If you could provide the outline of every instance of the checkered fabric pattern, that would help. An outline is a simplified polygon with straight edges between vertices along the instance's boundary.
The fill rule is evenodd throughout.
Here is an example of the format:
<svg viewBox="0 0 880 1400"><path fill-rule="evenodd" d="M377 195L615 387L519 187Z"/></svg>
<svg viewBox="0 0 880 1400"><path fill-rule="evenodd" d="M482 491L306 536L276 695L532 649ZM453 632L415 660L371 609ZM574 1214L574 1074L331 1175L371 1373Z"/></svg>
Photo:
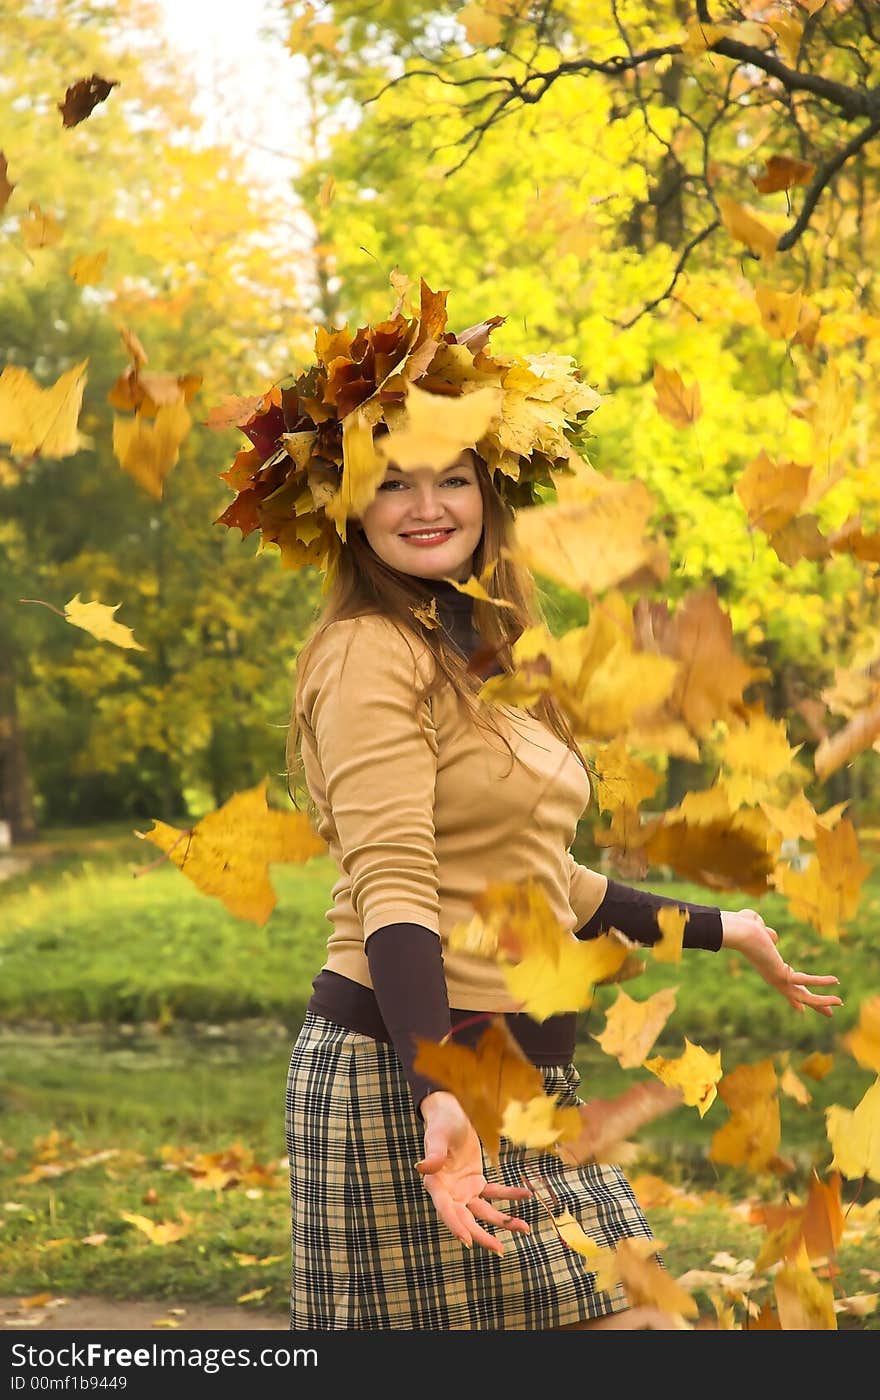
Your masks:
<svg viewBox="0 0 880 1400"><path fill-rule="evenodd" d="M292 1053L287 1090L286 1127L291 1180L292 1244L291 1328L295 1330L551 1330L625 1308L628 1302L620 1286L614 1293L597 1291L584 1258L561 1241L546 1210L535 1200L496 1203L528 1220L532 1234L500 1232L506 1251L500 1258L481 1248L465 1249L442 1223L414 1165L424 1155L423 1129L393 1047L308 1013ZM622 1171L610 1165L565 1166L556 1155L512 1145L503 1137L498 1166L486 1162L486 1179L521 1186L525 1173L557 1215L567 1209L598 1244L612 1247L623 1237L653 1238L651 1230ZM545 1091L564 1106L578 1103L579 1073L570 1065L543 1069Z"/></svg>

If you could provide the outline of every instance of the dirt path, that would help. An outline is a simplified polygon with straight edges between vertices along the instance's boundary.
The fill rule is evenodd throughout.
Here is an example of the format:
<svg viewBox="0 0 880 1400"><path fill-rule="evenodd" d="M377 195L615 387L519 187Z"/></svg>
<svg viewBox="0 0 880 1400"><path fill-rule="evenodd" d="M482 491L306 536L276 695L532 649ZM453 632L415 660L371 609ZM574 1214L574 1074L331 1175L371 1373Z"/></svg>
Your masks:
<svg viewBox="0 0 880 1400"><path fill-rule="evenodd" d="M42 1304L26 1299L0 1296L0 1326L7 1331L19 1329L31 1331L147 1331L208 1330L213 1331L288 1330L287 1314L259 1312L244 1306L214 1306L197 1303L132 1302L108 1300L100 1297L54 1298Z"/></svg>

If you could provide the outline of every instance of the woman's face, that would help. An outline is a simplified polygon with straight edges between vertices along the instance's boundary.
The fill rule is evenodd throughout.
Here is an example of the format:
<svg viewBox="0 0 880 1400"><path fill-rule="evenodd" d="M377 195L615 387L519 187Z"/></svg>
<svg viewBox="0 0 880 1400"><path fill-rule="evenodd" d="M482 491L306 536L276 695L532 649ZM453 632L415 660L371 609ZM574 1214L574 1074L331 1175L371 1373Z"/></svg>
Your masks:
<svg viewBox="0 0 880 1400"><path fill-rule="evenodd" d="M475 464L470 451L464 451L455 464L439 472L427 467L404 471L390 464L375 497L360 518L368 542L376 554L387 564L400 572L428 579L448 577L464 582L472 573L472 556L479 543L483 526L483 503Z"/></svg>

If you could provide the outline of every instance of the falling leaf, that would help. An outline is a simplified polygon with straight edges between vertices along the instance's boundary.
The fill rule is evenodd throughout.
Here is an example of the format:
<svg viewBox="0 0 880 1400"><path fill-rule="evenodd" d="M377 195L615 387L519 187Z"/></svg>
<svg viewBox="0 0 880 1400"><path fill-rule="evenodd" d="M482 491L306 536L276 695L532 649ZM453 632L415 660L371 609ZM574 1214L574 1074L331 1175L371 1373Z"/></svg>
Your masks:
<svg viewBox="0 0 880 1400"><path fill-rule="evenodd" d="M95 254L86 254L78 257L71 263L69 271L72 279L77 285L86 286L99 284L105 269L109 252L105 249Z"/></svg>
<svg viewBox="0 0 880 1400"><path fill-rule="evenodd" d="M724 227L733 239L746 245L752 253L771 262L775 256L778 240L777 235L741 205L728 196L718 195L716 198Z"/></svg>
<svg viewBox="0 0 880 1400"><path fill-rule="evenodd" d="M644 577L663 581L669 570L668 553L649 524L657 503L642 481L606 483L587 499L572 499L520 510L514 523L515 552L533 572L538 572L592 598L613 587L622 586Z"/></svg>
<svg viewBox="0 0 880 1400"><path fill-rule="evenodd" d="M501 1126L506 1108L511 1101L528 1102L543 1092L543 1074L524 1055L502 1017L494 1016L474 1049L457 1044L451 1039L435 1042L416 1036L417 1053L414 1063L415 1070L442 1085L457 1097L479 1136L486 1151L496 1160L499 1154Z"/></svg>
<svg viewBox="0 0 880 1400"><path fill-rule="evenodd" d="M699 384L695 381L689 388L685 387L683 379L677 371L664 368L658 363L654 363L653 380L658 411L669 421L679 428L689 427L698 420L702 413L701 398Z"/></svg>
<svg viewBox="0 0 880 1400"><path fill-rule="evenodd" d="M699 1308L694 1298L652 1257L657 1251L659 1242L635 1238L623 1238L615 1248L615 1260L620 1279L632 1307L653 1306L675 1318L682 1319L698 1316Z"/></svg>
<svg viewBox="0 0 880 1400"><path fill-rule="evenodd" d="M441 471L455 463L465 448L474 448L500 413L501 393L496 387L482 388L455 398L442 397L425 391L410 383L407 387L406 407L407 415L406 426L377 439L377 450L382 460L395 463L404 471L426 466Z"/></svg>
<svg viewBox="0 0 880 1400"><path fill-rule="evenodd" d="M653 796L661 782L661 775L646 763L631 754L624 736L620 735L609 743L590 754L597 801L601 811L612 811L620 807L636 808L643 801Z"/></svg>
<svg viewBox="0 0 880 1400"><path fill-rule="evenodd" d="M507 1103L503 1112L500 1132L514 1144L544 1150L549 1148L567 1133L576 1132L579 1121L577 1108L559 1109L548 1095L544 1092L525 1102L513 1100Z"/></svg>
<svg viewBox="0 0 880 1400"><path fill-rule="evenodd" d="M16 185L8 180L8 168L7 159L4 153L0 150L0 214L4 211L10 197Z"/></svg>
<svg viewBox="0 0 880 1400"><path fill-rule="evenodd" d="M780 1090L802 1106L807 1106L812 1100L812 1095L790 1066L786 1065L781 1074L779 1084Z"/></svg>
<svg viewBox="0 0 880 1400"><path fill-rule="evenodd" d="M765 161L765 174L752 178L756 189L761 193L772 193L799 185L808 184L816 169L815 165L791 157L772 155Z"/></svg>
<svg viewBox="0 0 880 1400"><path fill-rule="evenodd" d="M681 1106L683 1099L678 1087L662 1084L649 1083L634 1085L612 1100L593 1099L574 1110L578 1116L577 1131L562 1137L556 1148L557 1155L568 1165L579 1165L585 1162L613 1162L619 1160L618 1153L621 1144L649 1122Z"/></svg>
<svg viewBox="0 0 880 1400"><path fill-rule="evenodd" d="M241 1303L256 1302L262 1300L271 1290L272 1285L268 1285L262 1288L254 1289L240 1295L236 1299L236 1303Z"/></svg>
<svg viewBox="0 0 880 1400"><path fill-rule="evenodd" d="M872 746L880 735L880 701L853 716L841 729L821 741L814 752L814 767L818 778L823 781L857 755Z"/></svg>
<svg viewBox="0 0 880 1400"><path fill-rule="evenodd" d="M87 360L83 360L58 378L55 384L45 388L40 387L24 367L7 365L0 375L0 441L8 443L13 454L24 456L40 456L52 459L72 456L88 443L76 428L86 381Z"/></svg>
<svg viewBox="0 0 880 1400"><path fill-rule="evenodd" d="M789 293L775 291L767 285L758 285L755 289L755 297L761 317L762 327L773 337L787 341L792 339L799 328L803 293L799 290Z"/></svg>
<svg viewBox="0 0 880 1400"><path fill-rule="evenodd" d="M756 1065L740 1065L721 1079L717 1092L731 1111L731 1117L713 1136L709 1151L710 1161L732 1165L744 1165L754 1171L763 1170L770 1164L779 1145L781 1133L778 1097L778 1079L771 1060L765 1060Z"/></svg>
<svg viewBox="0 0 880 1400"><path fill-rule="evenodd" d="M633 1068L642 1064L675 1007L676 989L667 987L650 996L643 1002L637 1002L622 991L618 992L616 1000L606 1013L606 1024L603 1032L593 1036L606 1054L616 1057L622 1069Z"/></svg>
<svg viewBox="0 0 880 1400"><path fill-rule="evenodd" d="M855 1110L850 1111L838 1105L831 1105L825 1111L827 1133L834 1153L831 1166L850 1179L857 1179L865 1175L880 1183L880 1077L866 1092Z"/></svg>
<svg viewBox="0 0 880 1400"><path fill-rule="evenodd" d="M652 955L657 961L665 963L677 963L681 961L684 929L690 915L686 910L669 906L658 909L656 918L661 935L660 939L650 947Z"/></svg>
<svg viewBox="0 0 880 1400"><path fill-rule="evenodd" d="M65 616L67 621L87 632L99 640L107 641L122 648L145 650L143 646L135 641L132 630L115 620L114 616L122 604L106 605L99 602L82 603L78 593L65 606Z"/></svg>
<svg viewBox="0 0 880 1400"><path fill-rule="evenodd" d="M178 460L180 446L190 429L192 421L182 396L172 405L162 405L152 423L139 413L127 420L115 415L113 425L113 451L125 471L155 499L162 500L165 476Z"/></svg>
<svg viewBox="0 0 880 1400"><path fill-rule="evenodd" d="M833 1066L833 1056L819 1052L812 1052L800 1065L801 1072L814 1079L820 1081L827 1076Z"/></svg>
<svg viewBox="0 0 880 1400"><path fill-rule="evenodd" d="M788 524L797 514L807 495L811 469L792 462L777 463L764 450L748 464L736 483L734 488L746 509L750 526L772 534Z"/></svg>
<svg viewBox="0 0 880 1400"><path fill-rule="evenodd" d="M260 925L265 924L277 901L268 874L268 866L275 862L300 864L327 850L324 841L316 834L305 812L287 813L268 808L266 796L268 780L264 779L253 788L235 794L220 808L208 814L192 829L179 830L155 820L152 831L134 833L158 846L202 892L218 898L233 915Z"/></svg>
<svg viewBox="0 0 880 1400"><path fill-rule="evenodd" d="M61 224L55 216L43 210L37 201L29 201L28 214L20 219L20 229L23 240L27 247L35 249L56 245L61 241L63 234Z"/></svg>
<svg viewBox="0 0 880 1400"><path fill-rule="evenodd" d="M722 1076L720 1051L710 1054L685 1037L685 1052L676 1060L660 1057L644 1061L644 1067L661 1079L664 1084L681 1090L685 1105L697 1107L701 1119L714 1101L717 1093L717 1085Z"/></svg>
<svg viewBox="0 0 880 1400"><path fill-rule="evenodd" d="M80 1243L93 1247L98 1247L104 1244L109 1237L108 1234L97 1232L81 1238Z"/></svg>
<svg viewBox="0 0 880 1400"><path fill-rule="evenodd" d="M783 1265L774 1277L774 1290L780 1323L783 1330L837 1330L833 1289L817 1279L810 1266L805 1249L802 1249L795 1262Z"/></svg>
<svg viewBox="0 0 880 1400"><path fill-rule="evenodd" d="M755 894L765 893L780 869L775 863L781 844L780 838L760 811L745 809L724 820L694 823L679 820L674 812L649 827L641 848L651 865L669 865L680 877L718 890L736 889Z"/></svg>
<svg viewBox="0 0 880 1400"><path fill-rule="evenodd" d="M98 104L106 100L113 88L118 85L118 80L106 80L94 72L89 78L79 80L67 88L64 101L56 105L62 114L64 127L71 128L86 119Z"/></svg>
<svg viewBox="0 0 880 1400"><path fill-rule="evenodd" d="M815 834L816 850L805 869L797 870L785 864L777 866L773 876L773 884L787 897L792 914L797 918L807 919L823 937L833 941L839 941L844 926L858 911L861 888L871 869L860 857L856 831L849 819L844 817L831 832L818 827Z"/></svg>
<svg viewBox="0 0 880 1400"><path fill-rule="evenodd" d="M874 996L863 1001L860 1006L859 1022L856 1028L843 1037L843 1043L860 1065L864 1068L880 1073L880 996Z"/></svg>
<svg viewBox="0 0 880 1400"><path fill-rule="evenodd" d="M527 951L518 963L512 964L502 960L501 969L508 990L520 1009L541 1022L557 1014L585 1009L592 1004L596 986L614 974L627 959L628 949L621 941L607 934L587 941L567 940L561 944L557 955L551 956L542 951Z"/></svg>

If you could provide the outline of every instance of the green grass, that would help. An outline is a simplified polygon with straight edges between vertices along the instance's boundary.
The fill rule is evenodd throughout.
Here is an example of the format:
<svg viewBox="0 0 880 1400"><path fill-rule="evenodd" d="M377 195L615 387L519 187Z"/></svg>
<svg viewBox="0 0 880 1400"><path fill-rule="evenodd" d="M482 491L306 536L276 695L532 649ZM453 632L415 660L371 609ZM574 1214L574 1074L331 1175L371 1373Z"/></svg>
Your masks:
<svg viewBox="0 0 880 1400"><path fill-rule="evenodd" d="M168 865L154 865L155 849L121 827L55 833L35 850L35 867L0 884L0 1268L4 1291L228 1303L253 1295L242 1307L285 1312L287 1286L288 1212L283 1133L283 1093L289 1052L324 951L333 868L323 856L300 867L271 867L278 904L263 929L235 918ZM880 992L876 947L880 908L880 874L874 873L863 892L859 918L836 945L795 923L778 897L750 900L780 932L787 961L840 975L846 1006L832 1019L792 1015L739 958L694 952L679 965L653 963L623 989L640 1000L663 986L676 986L676 1009L652 1053L676 1058L688 1039L722 1055L723 1071L769 1058L779 1071L817 1049L834 1056L833 1069L821 1083L804 1079L813 1097L806 1108L780 1094L782 1175L761 1177L710 1162L711 1139L728 1115L719 1098L702 1120L693 1108L680 1108L639 1133L640 1158L627 1171L657 1175L680 1194L648 1210L673 1275L707 1267L714 1252L754 1260L765 1232L748 1218L746 1201L781 1202L788 1190L803 1198L813 1168L825 1179L831 1161L823 1114L832 1102L853 1109L875 1077L855 1063L842 1044L863 1000ZM584 1098L608 1098L652 1076L643 1069L624 1071L593 1042L619 989L600 987L592 1010L582 1015L577 1060ZM879 1236L869 1220L844 1236L835 1291L838 1297L874 1291ZM128 1213L185 1224L187 1233L175 1243L155 1244L123 1217ZM199 1189L193 1172L211 1155L238 1166L240 1174L222 1189ZM845 1181L843 1198L854 1214L875 1209L878 1186ZM664 891L710 903L705 890L679 883L661 886ZM880 1315L857 1319L841 1314L839 1327L880 1328ZM706 1286L700 1300L712 1311Z"/></svg>

